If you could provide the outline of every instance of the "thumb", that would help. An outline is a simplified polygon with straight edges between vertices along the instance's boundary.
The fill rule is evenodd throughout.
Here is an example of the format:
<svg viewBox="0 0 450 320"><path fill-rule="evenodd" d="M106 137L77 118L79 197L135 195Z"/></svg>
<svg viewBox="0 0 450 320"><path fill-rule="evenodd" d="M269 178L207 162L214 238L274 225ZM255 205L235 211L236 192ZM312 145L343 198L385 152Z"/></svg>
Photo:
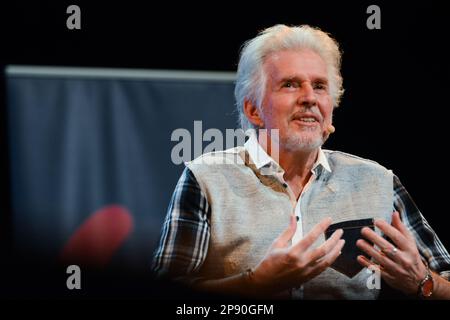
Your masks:
<svg viewBox="0 0 450 320"><path fill-rule="evenodd" d="M297 218L293 213L290 217L290 223L288 227L276 238L273 244L273 248L284 248L288 246L290 240L291 240L295 233L297 228Z"/></svg>

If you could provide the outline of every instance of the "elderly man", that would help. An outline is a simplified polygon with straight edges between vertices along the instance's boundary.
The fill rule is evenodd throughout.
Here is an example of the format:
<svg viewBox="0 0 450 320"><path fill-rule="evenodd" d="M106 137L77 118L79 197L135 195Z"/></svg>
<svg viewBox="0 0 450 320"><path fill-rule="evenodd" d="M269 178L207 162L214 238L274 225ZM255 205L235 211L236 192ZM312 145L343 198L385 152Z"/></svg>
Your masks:
<svg viewBox="0 0 450 320"><path fill-rule="evenodd" d="M286 297L312 299L376 299L380 291L367 284L371 274L365 267L380 275L388 285L412 297L450 299L450 283L445 277L450 274L450 256L419 211L397 177L377 163L345 153L320 149L334 128L332 122L333 109L338 106L343 91L340 70L341 55L337 43L328 35L318 29L307 26L292 27L277 25L263 31L244 46L240 56L235 93L242 129L256 129L243 146L204 155L187 164L174 192L163 229L159 248L155 252L153 269L157 274L182 279L196 288L210 292L259 297ZM338 228L331 236L325 238L324 233L331 223L374 219L376 226L363 228L356 238L345 244L342 229ZM355 257L355 264L362 270L351 276L332 266L343 251L358 249L368 255Z"/></svg>

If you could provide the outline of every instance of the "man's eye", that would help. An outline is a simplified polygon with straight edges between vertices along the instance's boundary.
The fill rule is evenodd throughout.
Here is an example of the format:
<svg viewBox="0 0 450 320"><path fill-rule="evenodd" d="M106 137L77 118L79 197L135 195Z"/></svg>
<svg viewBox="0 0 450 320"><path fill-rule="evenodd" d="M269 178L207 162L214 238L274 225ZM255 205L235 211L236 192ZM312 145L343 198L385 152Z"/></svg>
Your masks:
<svg viewBox="0 0 450 320"><path fill-rule="evenodd" d="M288 81L284 83L283 86L284 87L288 88L292 88L296 87L295 83L291 81Z"/></svg>
<svg viewBox="0 0 450 320"><path fill-rule="evenodd" d="M314 85L314 89L321 90L326 90L327 88L328 87L324 84L322 83L318 83Z"/></svg>

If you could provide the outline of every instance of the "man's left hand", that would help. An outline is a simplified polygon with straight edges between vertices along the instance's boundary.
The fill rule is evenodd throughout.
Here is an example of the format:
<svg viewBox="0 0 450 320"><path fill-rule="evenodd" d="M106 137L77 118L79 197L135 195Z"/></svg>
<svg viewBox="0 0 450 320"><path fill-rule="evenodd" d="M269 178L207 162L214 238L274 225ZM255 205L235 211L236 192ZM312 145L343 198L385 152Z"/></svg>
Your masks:
<svg viewBox="0 0 450 320"><path fill-rule="evenodd" d="M383 220L375 220L375 226L381 230L396 245L393 245L369 228L363 228L361 232L363 236L377 246L378 248L371 245L366 241L361 239L357 240L357 246L375 260L371 261L361 255L357 258L359 263L365 267L378 270L385 281L391 286L407 294L417 294L420 281L424 279L427 273L427 269L420 256L414 237L405 226L401 220L398 212L394 212L392 219L392 226Z"/></svg>

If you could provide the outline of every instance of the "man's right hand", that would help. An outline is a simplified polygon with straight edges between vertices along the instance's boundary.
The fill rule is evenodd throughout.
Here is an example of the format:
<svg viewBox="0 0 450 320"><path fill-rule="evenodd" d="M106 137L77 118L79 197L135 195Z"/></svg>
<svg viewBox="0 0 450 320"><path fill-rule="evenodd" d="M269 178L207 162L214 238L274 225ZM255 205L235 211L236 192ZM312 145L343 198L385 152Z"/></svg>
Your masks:
<svg viewBox="0 0 450 320"><path fill-rule="evenodd" d="M279 237L275 239L262 261L256 266L250 279L251 283L258 292L267 295L275 294L299 286L317 276L329 267L337 258L340 254L345 242L341 237L343 233L342 229L336 230L330 238L320 246L316 248L312 248L313 243L321 236L331 223L331 218L324 219L312 228L308 234L300 241L290 247L290 242L296 231L297 225L296 217L292 214L289 226Z"/></svg>

